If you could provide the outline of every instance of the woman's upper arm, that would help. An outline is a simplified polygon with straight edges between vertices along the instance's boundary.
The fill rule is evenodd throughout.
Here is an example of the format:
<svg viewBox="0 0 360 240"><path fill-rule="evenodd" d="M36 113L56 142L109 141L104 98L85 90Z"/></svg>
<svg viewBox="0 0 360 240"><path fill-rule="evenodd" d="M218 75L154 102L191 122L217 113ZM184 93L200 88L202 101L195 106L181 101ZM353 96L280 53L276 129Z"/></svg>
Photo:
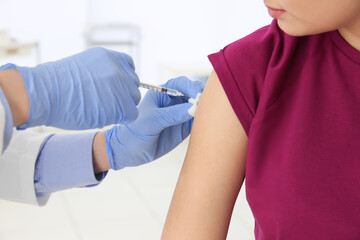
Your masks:
<svg viewBox="0 0 360 240"><path fill-rule="evenodd" d="M230 104L215 72L213 72L208 80L197 109L187 154L176 187L163 231L162 239L225 239L233 208L235 202L245 176L245 168L247 144L247 136L241 124L235 114Z"/></svg>

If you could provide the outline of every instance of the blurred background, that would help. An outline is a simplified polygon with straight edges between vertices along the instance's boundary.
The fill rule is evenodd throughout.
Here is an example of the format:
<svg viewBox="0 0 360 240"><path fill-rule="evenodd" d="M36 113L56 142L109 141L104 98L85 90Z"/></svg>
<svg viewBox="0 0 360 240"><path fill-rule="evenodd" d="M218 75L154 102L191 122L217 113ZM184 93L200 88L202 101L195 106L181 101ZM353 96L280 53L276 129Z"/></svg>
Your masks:
<svg viewBox="0 0 360 240"><path fill-rule="evenodd" d="M77 53L93 46L101 46L128 53L133 57L138 75L143 82L161 84L174 77L184 75L191 78L205 81L212 69L206 55L218 51L228 44L272 22L262 1L242 0L184 0L180 1L158 0L100 0L0 0L0 65L10 62L26 66L33 66L39 63L55 60ZM116 172L111 171L102 183L98 187L73 189L53 194L45 207L37 207L0 200L0 240L47 239L91 240L96 239L159 239L171 199L187 148L188 138L182 144L167 155L152 163L134 168L129 168ZM227 239L254 239L253 234L254 221L245 197L244 184L235 207ZM59 129L41 127L38 131L65 133Z"/></svg>

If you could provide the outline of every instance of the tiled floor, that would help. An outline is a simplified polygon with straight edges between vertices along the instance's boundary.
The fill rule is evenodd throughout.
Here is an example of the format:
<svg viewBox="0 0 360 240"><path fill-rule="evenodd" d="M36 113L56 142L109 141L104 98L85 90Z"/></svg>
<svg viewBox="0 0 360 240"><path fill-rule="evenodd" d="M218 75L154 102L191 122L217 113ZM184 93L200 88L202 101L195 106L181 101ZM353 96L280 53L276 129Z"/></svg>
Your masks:
<svg viewBox="0 0 360 240"><path fill-rule="evenodd" d="M166 156L152 163L140 167L124 169L118 172L110 172L101 185L93 188L73 189L53 194L45 207L37 207L0 200L0 240L87 240L110 239L128 239L133 240L160 239L162 228L186 151L188 141L186 141ZM245 198L243 187L236 204L229 231L228 239L253 240L253 218Z"/></svg>

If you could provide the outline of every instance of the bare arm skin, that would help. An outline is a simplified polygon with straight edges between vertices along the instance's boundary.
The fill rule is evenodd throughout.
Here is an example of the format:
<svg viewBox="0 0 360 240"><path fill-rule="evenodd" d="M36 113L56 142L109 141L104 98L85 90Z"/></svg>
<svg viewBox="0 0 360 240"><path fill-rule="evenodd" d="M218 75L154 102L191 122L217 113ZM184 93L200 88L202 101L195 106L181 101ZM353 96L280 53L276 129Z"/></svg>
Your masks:
<svg viewBox="0 0 360 240"><path fill-rule="evenodd" d="M94 172L95 174L109 170L111 168L110 165L107 154L106 149L106 144L105 137L103 132L99 132L95 135L94 139L92 152L93 150L93 162Z"/></svg>
<svg viewBox="0 0 360 240"><path fill-rule="evenodd" d="M9 69L7 70L0 71L0 86L7 100L10 107L12 113L13 121L14 126L17 126L27 122L28 116L29 115L30 101L27 93L26 88L21 75L16 69Z"/></svg>
<svg viewBox="0 0 360 240"><path fill-rule="evenodd" d="M197 109L188 150L178 181L163 230L162 239L185 239L189 240L194 239L198 240L225 239L235 202L242 185L245 175L246 152L248 139L244 130L233 110L215 72L210 75Z"/></svg>

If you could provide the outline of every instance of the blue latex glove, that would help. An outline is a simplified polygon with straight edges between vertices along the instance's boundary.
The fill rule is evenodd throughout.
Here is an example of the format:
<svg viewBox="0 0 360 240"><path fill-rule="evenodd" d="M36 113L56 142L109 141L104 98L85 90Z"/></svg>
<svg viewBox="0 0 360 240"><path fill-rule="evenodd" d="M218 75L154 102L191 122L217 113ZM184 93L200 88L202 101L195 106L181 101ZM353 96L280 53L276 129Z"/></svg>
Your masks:
<svg viewBox="0 0 360 240"><path fill-rule="evenodd" d="M65 129L83 129L100 128L109 124L126 123L136 120L138 113L136 106L142 98L138 89L139 84L139 80L134 71L134 64L130 56L120 53L102 48L96 47L58 61L41 64L33 68L25 67L20 67L12 64L8 64L2 67L6 69L11 68L17 68L20 72L23 78L30 100L30 109L27 123L18 127L18 129L24 129L30 127L44 125L57 127Z"/></svg>
<svg viewBox="0 0 360 240"><path fill-rule="evenodd" d="M188 97L172 97L163 93L148 91L138 108L139 110L139 116L135 121L127 125L123 125L115 126L105 132L107 151L111 168L116 170L131 166L136 166L150 162L162 156L170 151L183 141L190 133L193 121L193 117L187 113L192 104L188 103ZM164 86L170 88L175 89L193 98L195 98L199 92L203 92L204 84L198 81L192 81L185 77L180 77L168 81Z"/></svg>

